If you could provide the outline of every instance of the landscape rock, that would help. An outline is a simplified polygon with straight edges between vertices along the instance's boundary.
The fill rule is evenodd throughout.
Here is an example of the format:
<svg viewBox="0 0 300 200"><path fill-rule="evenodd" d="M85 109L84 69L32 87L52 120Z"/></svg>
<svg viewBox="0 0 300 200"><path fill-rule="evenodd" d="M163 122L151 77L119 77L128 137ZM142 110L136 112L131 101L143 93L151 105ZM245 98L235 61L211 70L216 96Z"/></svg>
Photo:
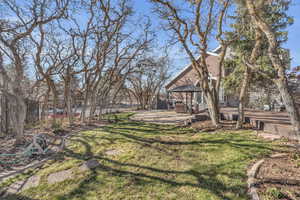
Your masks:
<svg viewBox="0 0 300 200"><path fill-rule="evenodd" d="M109 150L104 153L107 155L117 155L121 153L121 151L120 150L112 149L114 150Z"/></svg>
<svg viewBox="0 0 300 200"><path fill-rule="evenodd" d="M276 154L269 156L272 158L280 158L285 157L289 154L285 153L280 153Z"/></svg>
<svg viewBox="0 0 300 200"><path fill-rule="evenodd" d="M10 185L5 192L7 194L14 194L21 191L22 188L24 184L25 180L19 180L21 181L17 181Z"/></svg>
<svg viewBox="0 0 300 200"><path fill-rule="evenodd" d="M259 196L257 192L256 183L256 176L260 167L263 163L265 160L263 159L258 161L248 170L247 174L248 178L247 182L248 184L248 192L251 197L252 200L260 200Z"/></svg>
<svg viewBox="0 0 300 200"><path fill-rule="evenodd" d="M24 191L25 190L29 189L33 187L37 187L39 185L41 177L37 175L33 176L30 177L30 178L18 181L17 181L9 186L6 191L6 193L13 194Z"/></svg>
<svg viewBox="0 0 300 200"><path fill-rule="evenodd" d="M89 160L82 164L79 168L80 171L87 171L95 168L99 166L100 165L98 161L93 159L91 160Z"/></svg>
<svg viewBox="0 0 300 200"><path fill-rule="evenodd" d="M49 184L52 184L64 181L64 180L69 179L73 177L73 170L71 169L67 170L66 170L50 174L47 179Z"/></svg>
<svg viewBox="0 0 300 200"><path fill-rule="evenodd" d="M22 189L23 190L21 191L26 190L33 187L37 187L39 185L41 177L37 175L33 176L28 179L27 180L25 184Z"/></svg>

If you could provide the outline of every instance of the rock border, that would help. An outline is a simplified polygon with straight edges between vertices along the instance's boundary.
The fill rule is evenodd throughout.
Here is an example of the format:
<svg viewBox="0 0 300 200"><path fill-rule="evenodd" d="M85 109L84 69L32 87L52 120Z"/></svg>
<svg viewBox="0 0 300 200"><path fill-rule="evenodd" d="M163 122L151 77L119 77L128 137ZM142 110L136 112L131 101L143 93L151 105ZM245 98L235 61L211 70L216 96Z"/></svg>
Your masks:
<svg viewBox="0 0 300 200"><path fill-rule="evenodd" d="M261 160L256 161L248 171L247 174L248 178L247 182L248 186L248 193L250 196L252 200L260 200L257 190L257 188L256 175L257 175L260 168L265 161L265 159L261 159ZM276 154L270 155L269 158L277 158L282 157L288 154L284 153L278 153Z"/></svg>
<svg viewBox="0 0 300 200"><path fill-rule="evenodd" d="M252 200L260 200L259 196L257 192L256 182L255 179L259 169L265 160L263 159L262 159L258 161L249 169L247 173L248 178L247 182L248 186L248 192Z"/></svg>

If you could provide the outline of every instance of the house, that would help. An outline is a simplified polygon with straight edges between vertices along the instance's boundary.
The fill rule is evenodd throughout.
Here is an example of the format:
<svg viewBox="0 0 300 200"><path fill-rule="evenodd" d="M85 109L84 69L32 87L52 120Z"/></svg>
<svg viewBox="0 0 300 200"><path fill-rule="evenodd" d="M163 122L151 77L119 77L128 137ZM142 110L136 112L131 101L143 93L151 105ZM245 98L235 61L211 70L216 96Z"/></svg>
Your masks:
<svg viewBox="0 0 300 200"><path fill-rule="evenodd" d="M199 83L199 79L197 73L193 68L191 64L190 64L185 67L173 78L167 83L165 87L168 93L169 108L175 108L176 112L198 112L207 108L205 100L201 91ZM279 106L283 105L281 97L275 85L271 85L259 87L253 85L248 92L248 98L247 107L254 109L268 109L274 108L274 101ZM210 76L209 78L212 83L216 81L219 75L219 63L220 59L219 55L221 48L219 47L211 52L207 52L207 56L206 60L209 74ZM238 107L238 94L227 94L223 86L221 86L219 93L219 100L220 106L233 107ZM296 101L299 101L300 97L300 80L292 80L291 78L289 82L293 83L295 89L293 89ZM229 50L224 59L230 59L234 54ZM226 71L221 75L226 77Z"/></svg>
<svg viewBox="0 0 300 200"><path fill-rule="evenodd" d="M188 110L191 112L196 112L201 110L207 108L203 94L200 89L199 80L198 76L194 68L190 64L185 67L171 80L167 83L165 87L169 95L169 102L170 107L175 107L177 112L187 112ZM210 77L209 78L212 83L216 81L219 75L219 69L218 65L220 60L219 54L221 48L219 47L211 52L207 52L207 56L206 61ZM228 106L236 106L238 102L237 97L230 96L226 96L225 93L224 88L221 86L219 93L219 100L221 105ZM226 56L226 58L230 57L230 51ZM223 72L222 76L226 75Z"/></svg>

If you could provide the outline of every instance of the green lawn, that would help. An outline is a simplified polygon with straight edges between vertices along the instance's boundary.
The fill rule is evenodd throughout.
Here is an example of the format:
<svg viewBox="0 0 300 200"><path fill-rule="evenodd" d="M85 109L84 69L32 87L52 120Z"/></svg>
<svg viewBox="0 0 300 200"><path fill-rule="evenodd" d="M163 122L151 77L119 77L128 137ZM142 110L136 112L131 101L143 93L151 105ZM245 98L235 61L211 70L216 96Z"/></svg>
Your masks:
<svg viewBox="0 0 300 200"><path fill-rule="evenodd" d="M251 162L271 152L271 144L257 139L251 131L229 131L214 133L197 133L191 129L177 128L173 126L160 125L138 122L133 122L126 119L128 115L121 114L117 123L101 128L90 131L85 131L73 137L67 146L67 150L54 161L49 162L44 168L35 173L42 176L42 184L38 187L27 190L18 195L30 200L40 199L45 200L96 200L101 199L106 200L113 199L117 200L124 199L147 199L151 200L162 199L186 200L193 199L205 200L214 199L248 199L246 184L246 169ZM46 184L47 176L51 173L71 168L76 168L87 159L97 159L100 163L100 167L85 173L76 173L75 177L60 183L50 185ZM119 155L106 155L107 150L119 150ZM17 199L16 196L9 199Z"/></svg>

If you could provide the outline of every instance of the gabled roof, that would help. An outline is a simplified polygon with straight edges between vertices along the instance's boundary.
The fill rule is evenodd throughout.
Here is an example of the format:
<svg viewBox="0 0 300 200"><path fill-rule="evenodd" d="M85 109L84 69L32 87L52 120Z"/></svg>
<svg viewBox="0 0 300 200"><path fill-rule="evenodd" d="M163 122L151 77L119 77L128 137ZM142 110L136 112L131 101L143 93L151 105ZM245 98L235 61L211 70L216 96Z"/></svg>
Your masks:
<svg viewBox="0 0 300 200"><path fill-rule="evenodd" d="M175 81L186 73L192 69L192 65L190 63L187 65L180 71L175 75L173 79L168 82L165 87L167 88ZM219 57L219 53L218 55L217 51L218 53L221 48L221 46L219 46L212 51L213 52L207 51L207 53L208 55L215 56ZM200 59L201 56L199 56L198 55L197 60Z"/></svg>
<svg viewBox="0 0 300 200"><path fill-rule="evenodd" d="M193 85L181 85L183 86L179 86L174 88L170 90L167 91L169 92L200 92L201 90L200 88Z"/></svg>

